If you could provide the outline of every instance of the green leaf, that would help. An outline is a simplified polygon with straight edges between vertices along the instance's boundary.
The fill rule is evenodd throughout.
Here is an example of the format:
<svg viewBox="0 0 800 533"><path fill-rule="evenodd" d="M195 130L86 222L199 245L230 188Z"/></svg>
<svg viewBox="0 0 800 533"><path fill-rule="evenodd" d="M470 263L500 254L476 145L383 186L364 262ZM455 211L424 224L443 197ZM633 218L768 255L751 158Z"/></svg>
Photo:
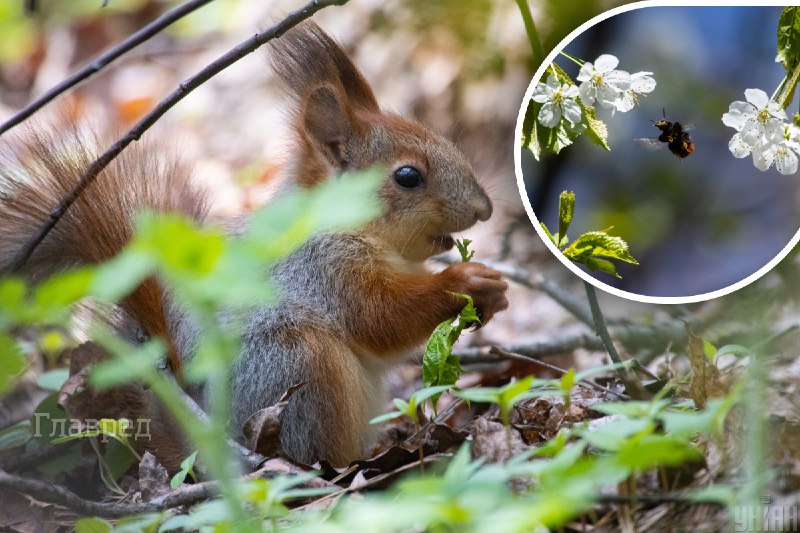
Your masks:
<svg viewBox="0 0 800 533"><path fill-rule="evenodd" d="M102 390L130 382L139 378L152 371L163 357L165 352L164 343L156 339L135 347L120 343L113 347L116 351L122 349L131 352L128 356L98 363L92 370L90 376L90 384Z"/></svg>
<svg viewBox="0 0 800 533"><path fill-rule="evenodd" d="M530 150L533 154L536 161L540 160L541 154L541 146L539 142L538 121L536 120L540 107L531 99L528 103L523 123L522 132L522 146Z"/></svg>
<svg viewBox="0 0 800 533"><path fill-rule="evenodd" d="M114 533L155 533L163 515L159 513L145 514L125 517L118 520L115 524L113 529Z"/></svg>
<svg viewBox="0 0 800 533"><path fill-rule="evenodd" d="M26 360L18 344L13 338L6 334L0 333L0 395L7 391L19 376L26 369Z"/></svg>
<svg viewBox="0 0 800 533"><path fill-rule="evenodd" d="M480 322L472 298L468 295L457 293L451 293L457 296L464 298L467 302L460 312L457 318L448 320L438 325L429 339L424 352L422 365L423 375L423 383L424 387L441 386L454 386L461 373L460 359L452 353L452 347L459 337L464 328L471 323ZM434 405L438 396L433 399Z"/></svg>
<svg viewBox="0 0 800 533"><path fill-rule="evenodd" d="M639 401L611 402L599 403L592 406L593 410L610 415L623 415L627 417L646 418L651 419L661 412L670 403L666 400L654 400L652 401Z"/></svg>
<svg viewBox="0 0 800 533"><path fill-rule="evenodd" d="M567 238L566 237L574 215L575 199L575 194L571 191L564 191L560 194L559 201L559 233L560 239ZM558 247L562 246L562 243L558 242Z"/></svg>
<svg viewBox="0 0 800 533"><path fill-rule="evenodd" d="M702 454L690 442L683 439L662 435L647 435L641 439L626 442L619 452L616 458L617 463L637 471L642 471L657 466L669 466L678 465L689 460L698 460L702 458Z"/></svg>
<svg viewBox="0 0 800 533"><path fill-rule="evenodd" d="M42 374L37 381L37 386L45 390L58 392L59 391L64 382L69 378L69 370L64 368L65 369L57 369L48 371Z"/></svg>
<svg viewBox="0 0 800 533"><path fill-rule="evenodd" d="M601 259L590 256L588 257L576 259L570 258L577 263L583 264L591 271L600 271L621 279L621 277L617 272L614 264L607 260Z"/></svg>
<svg viewBox="0 0 800 533"><path fill-rule="evenodd" d="M748 355L752 353L751 349L741 345L729 344L721 347L715 352L716 357L720 357L724 355L732 354L740 356L744 356Z"/></svg>
<svg viewBox="0 0 800 533"><path fill-rule="evenodd" d="M584 265L592 271L601 271L619 277L614 264L602 257L620 260L634 264L639 264L630 254L627 243L619 237L609 235L604 231L592 231L584 234L577 238L563 253L570 260Z"/></svg>
<svg viewBox="0 0 800 533"><path fill-rule="evenodd" d="M554 236L543 222L541 222L540 225L547 236L553 244L557 247L559 247L559 237L558 235Z"/></svg>
<svg viewBox="0 0 800 533"><path fill-rule="evenodd" d="M655 429L655 423L646 419L639 419L620 418L611 420L604 424L592 430L586 430L581 433L582 437L593 446L604 450L613 452L618 451L623 448L632 436L636 435L649 434Z"/></svg>
<svg viewBox="0 0 800 533"><path fill-rule="evenodd" d="M75 533L109 533L112 529L112 524L99 518L80 518L75 524Z"/></svg>
<svg viewBox="0 0 800 533"><path fill-rule="evenodd" d="M705 339L703 341L703 346L704 352L706 356L709 361L713 361L714 358L717 352L717 349L709 340Z"/></svg>
<svg viewBox="0 0 800 533"><path fill-rule="evenodd" d="M24 420L0 431L0 452L19 447L30 441L32 437L31 424L29 420Z"/></svg>
<svg viewBox="0 0 800 533"><path fill-rule="evenodd" d="M609 235L604 231L592 231L584 234L577 238L568 249L564 251L565 255L570 255L574 257L583 257L592 255L606 257L623 261L633 264L639 264L630 254L627 243L623 239L619 237Z"/></svg>
<svg viewBox="0 0 800 533"><path fill-rule="evenodd" d="M406 416L406 412L395 411L393 412L387 413L377 416L373 418L368 422L371 424L378 424Z"/></svg>
<svg viewBox="0 0 800 533"><path fill-rule="evenodd" d="M58 274L51 277L36 286L34 294L34 303L41 308L66 308L89 294L95 274L92 268L81 268Z"/></svg>
<svg viewBox="0 0 800 533"><path fill-rule="evenodd" d="M474 257L475 251L469 251L468 248L473 241L469 239L464 239L462 240L456 240L455 244L461 257L462 262L468 262Z"/></svg>
<svg viewBox="0 0 800 533"><path fill-rule="evenodd" d="M566 393L570 392L575 384L576 372L574 368L570 368L562 377L559 383L560 389Z"/></svg>
<svg viewBox="0 0 800 533"><path fill-rule="evenodd" d="M800 54L800 7L796 6L788 6L783 9L779 18L777 29L777 49L776 62L782 62L788 71L797 61Z"/></svg>
<svg viewBox="0 0 800 533"><path fill-rule="evenodd" d="M181 462L181 469L171 478L170 485L173 490L176 489L182 485L188 475L194 476L194 472L193 467L195 463L197 452L195 451Z"/></svg>
<svg viewBox="0 0 800 533"><path fill-rule="evenodd" d="M586 106L578 96L577 100L582 110L582 123L586 128L584 132L586 136L590 141L610 152L610 148L607 142L608 135L608 131L604 122L596 118L596 112L594 108L590 106Z"/></svg>
<svg viewBox="0 0 800 533"><path fill-rule="evenodd" d="M110 439L105 446L104 459L113 480L119 480L123 474L129 470L133 465L137 464L137 458L128 447L123 444L116 439Z"/></svg>
<svg viewBox="0 0 800 533"><path fill-rule="evenodd" d="M47 396L36 408L31 416L30 421L34 437L43 444L47 444L51 443L52 439L69 435L70 421L63 410L58 403L58 395L54 393Z"/></svg>

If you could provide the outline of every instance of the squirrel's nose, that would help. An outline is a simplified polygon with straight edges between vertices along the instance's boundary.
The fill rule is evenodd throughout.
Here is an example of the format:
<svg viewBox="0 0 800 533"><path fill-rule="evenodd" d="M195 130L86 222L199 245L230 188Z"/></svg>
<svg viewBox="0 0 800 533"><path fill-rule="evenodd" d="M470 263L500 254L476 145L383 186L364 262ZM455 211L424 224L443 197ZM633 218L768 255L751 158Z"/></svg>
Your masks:
<svg viewBox="0 0 800 533"><path fill-rule="evenodd" d="M477 220L480 221L487 221L491 216L493 211L493 207L491 202L487 195L484 193L477 197L470 203Z"/></svg>

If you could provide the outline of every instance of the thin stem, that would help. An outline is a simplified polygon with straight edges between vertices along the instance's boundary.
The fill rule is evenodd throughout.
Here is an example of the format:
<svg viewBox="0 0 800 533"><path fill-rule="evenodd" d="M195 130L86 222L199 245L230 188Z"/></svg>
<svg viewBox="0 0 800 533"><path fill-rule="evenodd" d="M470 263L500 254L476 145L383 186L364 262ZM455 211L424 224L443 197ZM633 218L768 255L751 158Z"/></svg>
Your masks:
<svg viewBox="0 0 800 533"><path fill-rule="evenodd" d="M780 94L782 90L785 85L788 78L788 74L786 74L775 90L770 98L770 100L775 100L778 95L779 94Z"/></svg>
<svg viewBox="0 0 800 533"><path fill-rule="evenodd" d="M782 109L786 108L790 102L786 102L790 94L793 94L795 88L798 82L798 78L800 77L800 61L798 61L793 70L790 78L783 88L780 98L778 102Z"/></svg>
<svg viewBox="0 0 800 533"><path fill-rule="evenodd" d="M531 47L534 63L537 66L544 62L545 54L537 31L535 25L527 0L515 0L519 8Z"/></svg>
<svg viewBox="0 0 800 533"><path fill-rule="evenodd" d="M52 211L33 237L19 250L7 268L5 273L17 273L22 269L38 246L87 187L94 181L101 171L117 157L128 145L137 140L167 112L191 92L216 75L272 39L276 38L325 7L333 5L344 5L349 0L312 0L300 8L292 12L279 22L266 30L255 34L221 56L190 78L179 84L177 88L146 115L124 136L116 142L87 168L76 185Z"/></svg>
<svg viewBox="0 0 800 533"><path fill-rule="evenodd" d="M587 282L583 282L585 287L593 319L596 332L613 362L619 364L623 363L611 339L603 316L599 306L594 286Z"/></svg>
<svg viewBox="0 0 800 533"><path fill-rule="evenodd" d="M60 95L84 80L95 74L127 52L148 40L176 21L214 0L192 0L173 9L168 11L127 38L100 55L26 106L0 125L0 135L19 124Z"/></svg>
<svg viewBox="0 0 800 533"><path fill-rule="evenodd" d="M585 61L579 59L563 51L560 51L559 54L563 56L577 64L577 65L582 66L585 64Z"/></svg>

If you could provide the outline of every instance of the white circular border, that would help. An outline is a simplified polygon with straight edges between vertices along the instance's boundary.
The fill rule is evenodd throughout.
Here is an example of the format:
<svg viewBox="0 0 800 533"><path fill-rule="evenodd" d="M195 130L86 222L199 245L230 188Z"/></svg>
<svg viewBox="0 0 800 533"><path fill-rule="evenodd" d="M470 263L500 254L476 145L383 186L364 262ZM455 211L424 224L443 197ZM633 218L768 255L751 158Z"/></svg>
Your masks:
<svg viewBox="0 0 800 533"><path fill-rule="evenodd" d="M727 287L714 291L693 296L663 297L642 295L621 290L600 281L582 270L563 255L546 235L532 209L524 184L521 168L521 155L523 148L517 144L514 153L515 170L519 192L527 214L539 236L552 253L570 270L585 281L615 296L643 303L666 304L680 304L700 302L726 295L746 286L762 277L780 262L800 242L800 229L783 249L769 262L750 276ZM756 4L743 1L711 1L699 2L684 0L675 1L653 0L644 0L615 8L596 16L578 27L565 37L554 50L550 52L535 73L524 97L517 120L515 143L522 137L522 128L525 112L535 86L547 67L564 48L581 33L598 23L619 14L637 9L652 7L763 7L796 5L796 2L785 1L763 2Z"/></svg>

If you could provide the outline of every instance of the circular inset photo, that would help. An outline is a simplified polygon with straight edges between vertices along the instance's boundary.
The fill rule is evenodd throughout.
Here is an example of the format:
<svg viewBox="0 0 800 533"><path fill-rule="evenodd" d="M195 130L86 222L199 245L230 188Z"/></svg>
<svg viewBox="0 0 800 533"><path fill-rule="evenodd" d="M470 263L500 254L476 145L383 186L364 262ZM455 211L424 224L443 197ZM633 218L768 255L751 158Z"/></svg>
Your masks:
<svg viewBox="0 0 800 533"><path fill-rule="evenodd" d="M598 287L625 298L658 303L687 303L720 296L754 281L790 252L800 236L800 176L797 172L800 149L800 117L795 89L800 79L800 24L781 7L674 7L644 2L610 11L578 28L548 56L529 86L519 116L517 174L528 214L549 248L574 272Z"/></svg>

